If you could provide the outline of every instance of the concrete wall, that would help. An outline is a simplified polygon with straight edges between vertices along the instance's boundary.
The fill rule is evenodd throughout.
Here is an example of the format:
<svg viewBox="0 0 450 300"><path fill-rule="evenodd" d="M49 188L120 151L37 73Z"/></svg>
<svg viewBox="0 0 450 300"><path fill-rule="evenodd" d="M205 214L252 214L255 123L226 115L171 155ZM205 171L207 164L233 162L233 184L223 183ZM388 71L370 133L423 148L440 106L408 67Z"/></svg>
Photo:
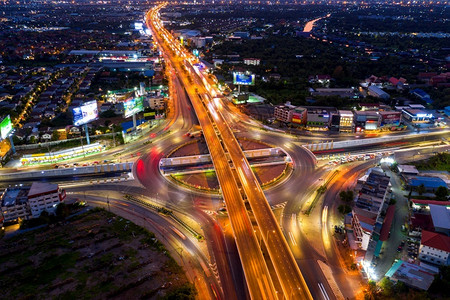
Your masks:
<svg viewBox="0 0 450 300"><path fill-rule="evenodd" d="M85 175L92 174L100 173L117 172L124 171L122 172L132 171L133 163L124 162L126 163L104 164L84 167L66 168L62 168L46 170L38 171L22 172L12 173L0 174L0 180L10 181L17 180L26 180L42 178L51 177L65 177Z"/></svg>

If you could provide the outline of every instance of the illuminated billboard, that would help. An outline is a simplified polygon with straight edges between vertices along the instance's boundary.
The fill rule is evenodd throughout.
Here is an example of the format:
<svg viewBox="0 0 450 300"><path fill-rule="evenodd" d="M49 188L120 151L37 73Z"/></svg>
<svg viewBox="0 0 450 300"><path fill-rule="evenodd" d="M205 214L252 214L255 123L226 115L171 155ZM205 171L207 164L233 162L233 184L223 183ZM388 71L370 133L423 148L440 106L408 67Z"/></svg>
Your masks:
<svg viewBox="0 0 450 300"><path fill-rule="evenodd" d="M96 100L92 101L87 102L80 106L73 109L73 122L74 126L78 126L86 124L97 119L98 117L98 109Z"/></svg>
<svg viewBox="0 0 450 300"><path fill-rule="evenodd" d="M10 116L8 114L0 123L0 140L6 139L9 135L13 129Z"/></svg>
<svg viewBox="0 0 450 300"><path fill-rule="evenodd" d="M248 74L236 72L234 72L233 75L233 84L238 85L254 85L255 83L255 75L253 74Z"/></svg>
<svg viewBox="0 0 450 300"><path fill-rule="evenodd" d="M144 110L143 103L143 97L137 97L135 98L131 98L127 99L123 102L124 108L124 118L127 118L131 116Z"/></svg>

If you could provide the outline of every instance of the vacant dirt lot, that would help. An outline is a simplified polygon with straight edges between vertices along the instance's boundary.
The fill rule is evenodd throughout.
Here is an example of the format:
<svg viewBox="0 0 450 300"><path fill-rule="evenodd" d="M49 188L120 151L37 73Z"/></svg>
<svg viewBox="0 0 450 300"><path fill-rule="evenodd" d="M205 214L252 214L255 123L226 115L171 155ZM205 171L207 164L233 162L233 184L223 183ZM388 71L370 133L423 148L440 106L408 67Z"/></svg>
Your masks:
<svg viewBox="0 0 450 300"><path fill-rule="evenodd" d="M93 209L87 213L77 216L62 224L33 231L8 239L0 239L0 288L3 299L156 299L165 298L178 299L183 295L191 295L183 299L193 299L193 291L182 270L171 257L167 255L163 245L149 232L124 219L103 210Z"/></svg>

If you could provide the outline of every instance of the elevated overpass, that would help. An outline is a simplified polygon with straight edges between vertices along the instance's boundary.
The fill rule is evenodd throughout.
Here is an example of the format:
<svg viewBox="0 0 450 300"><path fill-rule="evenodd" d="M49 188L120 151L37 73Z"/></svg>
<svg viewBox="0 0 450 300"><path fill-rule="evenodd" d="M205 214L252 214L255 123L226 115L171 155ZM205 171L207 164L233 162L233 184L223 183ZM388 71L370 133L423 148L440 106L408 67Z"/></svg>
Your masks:
<svg viewBox="0 0 450 300"><path fill-rule="evenodd" d="M222 192L223 197L226 203L232 228L241 260L249 292L252 299L276 299L278 298L271 278L246 209L242 195L237 182L225 153L223 142L219 138L216 128L213 124L204 102L199 98L194 88L190 83L190 79L183 75L183 71L176 55L177 50L170 35L162 26L158 16L159 10L166 5L163 4L151 9L147 15L147 26L152 29L155 38L168 58L172 63L178 72L178 75L186 90L190 98L203 132ZM162 38L169 42L165 43Z"/></svg>
<svg viewBox="0 0 450 300"><path fill-rule="evenodd" d="M204 77L199 76L199 80L194 83L191 77L183 74L183 69L178 63L181 56L185 62L192 59L162 26L158 18L158 11L167 4L162 4L151 10L147 18L147 24L152 28L155 37L165 51L170 60L177 66L178 74L186 88L203 131L219 181L227 208L250 294L253 299L265 299L278 298L275 291L260 250L255 248L255 235L249 224L249 217L243 205L243 196L247 199L251 207L277 276L286 299L312 299L310 292L260 186L239 144L219 109L221 105L216 103L206 94L199 98L198 91L206 91L214 96L218 93L212 89ZM251 256L244 248L252 249ZM232 162L225 157L227 152ZM235 173L231 170L230 163L232 163ZM240 188L244 191L244 195L240 193ZM264 273L259 273L258 269Z"/></svg>

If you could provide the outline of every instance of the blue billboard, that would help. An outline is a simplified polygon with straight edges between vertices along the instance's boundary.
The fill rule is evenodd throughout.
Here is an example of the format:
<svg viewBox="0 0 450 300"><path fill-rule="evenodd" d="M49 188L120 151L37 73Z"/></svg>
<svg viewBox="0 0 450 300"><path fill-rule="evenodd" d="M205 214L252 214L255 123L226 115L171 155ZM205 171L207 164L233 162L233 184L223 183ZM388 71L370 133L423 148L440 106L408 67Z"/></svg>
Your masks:
<svg viewBox="0 0 450 300"><path fill-rule="evenodd" d="M234 72L233 75L233 84L238 85L254 85L255 83L255 75L253 74L247 74L238 72Z"/></svg>

